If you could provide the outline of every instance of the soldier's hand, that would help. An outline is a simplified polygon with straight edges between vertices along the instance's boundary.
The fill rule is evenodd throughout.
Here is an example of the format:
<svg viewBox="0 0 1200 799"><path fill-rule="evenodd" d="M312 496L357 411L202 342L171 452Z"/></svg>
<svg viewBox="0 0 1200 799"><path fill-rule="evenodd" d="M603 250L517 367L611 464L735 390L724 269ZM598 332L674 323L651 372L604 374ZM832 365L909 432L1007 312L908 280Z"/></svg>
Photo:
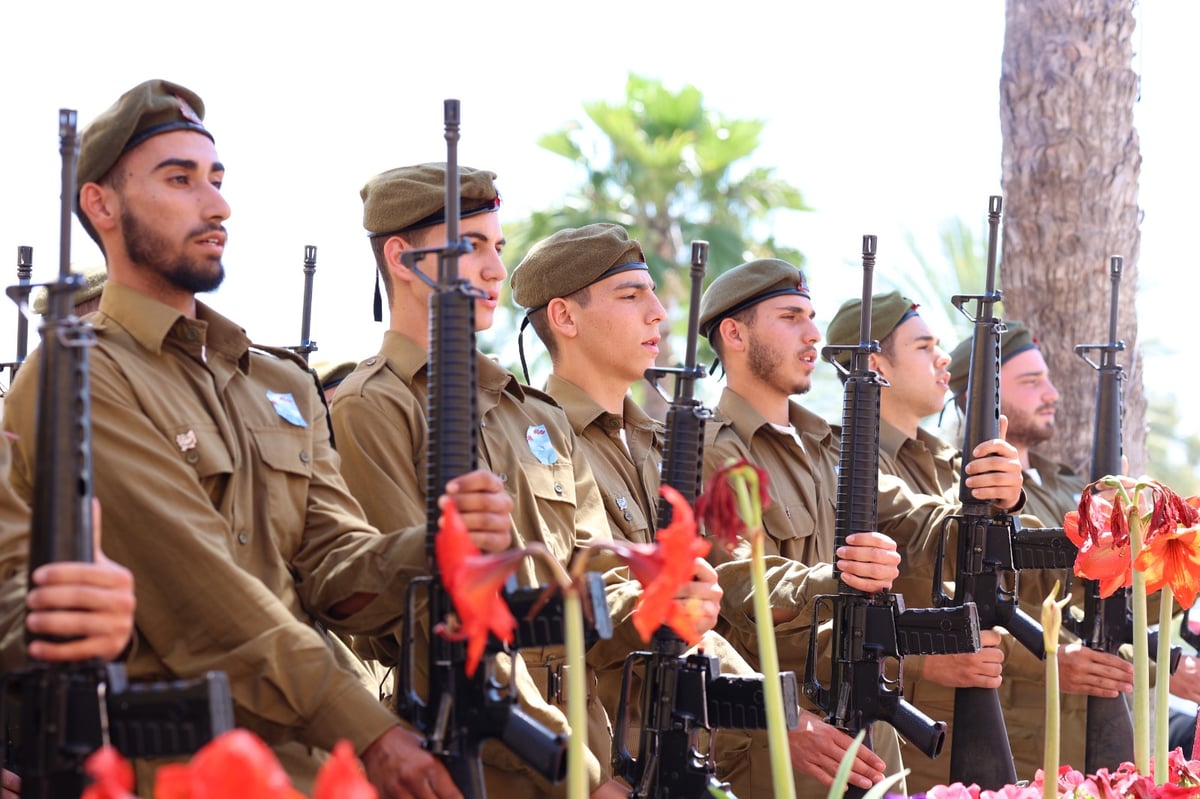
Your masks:
<svg viewBox="0 0 1200 799"><path fill-rule="evenodd" d="M704 558L697 558L693 580L682 585L676 595L674 600L689 603L692 610L691 616L698 629L703 633L715 628L720 612L720 606L723 590L717 581L716 570Z"/></svg>
<svg viewBox="0 0 1200 799"><path fill-rule="evenodd" d="M888 590L899 575L899 566L901 559L895 540L879 532L853 533L846 537L846 544L836 550L837 566L842 572L842 578L850 587L870 593Z"/></svg>
<svg viewBox="0 0 1200 799"><path fill-rule="evenodd" d="M46 636L60 636L71 640L59 642L36 640L29 642L28 654L33 658L46 661L71 661L95 658L110 660L120 655L132 635L135 603L133 575L129 570L105 557L100 546L101 529L99 503L93 502L93 539L94 563L56 562L41 565L32 575L33 586L26 596L26 628L33 633Z"/></svg>
<svg viewBox="0 0 1200 799"><path fill-rule="evenodd" d="M473 542L483 552L487 553L507 550L511 545L511 514L513 503L500 478L488 470L476 470L450 480L446 486L446 492L439 500L439 507L443 507L448 498L453 499Z"/></svg>
<svg viewBox="0 0 1200 799"><path fill-rule="evenodd" d="M801 708L798 729L788 731L790 756L794 768L814 778L826 786L831 786L843 756L853 742L852 737L825 722L812 712ZM863 745L857 751L848 783L865 790L883 779L886 765L882 759Z"/></svg>
<svg viewBox="0 0 1200 799"><path fill-rule="evenodd" d="M1016 507L1020 500L1023 477L1017 450L1003 438L1007 432L1007 417L1002 415L1000 419L1000 437L982 442L974 448L971 461L965 467L967 486L972 489L972 494L978 501L987 500L1002 510L1010 510Z"/></svg>
<svg viewBox="0 0 1200 799"><path fill-rule="evenodd" d="M1121 693L1130 693L1133 688L1133 665L1116 655L1093 650L1078 642L1059 647L1057 656L1060 675L1060 688L1064 693L1084 694L1113 699Z"/></svg>
<svg viewBox="0 0 1200 799"><path fill-rule="evenodd" d="M461 794L441 762L421 746L420 739L414 734L397 726L391 728L366 748L361 757L368 779L377 790L381 799L463 799Z"/></svg>
<svg viewBox="0 0 1200 799"><path fill-rule="evenodd" d="M1004 653L999 647L1001 637L997 631L988 629L980 632L981 650L975 653L943 655L924 655L920 674L923 678L944 686L954 688L979 688L996 689L1001 685Z"/></svg>
<svg viewBox="0 0 1200 799"><path fill-rule="evenodd" d="M5 769L0 774L0 799L19 799L20 793L20 780L18 776L12 772Z"/></svg>
<svg viewBox="0 0 1200 799"><path fill-rule="evenodd" d="M1181 656L1179 664L1175 673L1171 674L1169 686L1170 693L1183 699L1194 702L1200 702L1200 657L1185 654Z"/></svg>
<svg viewBox="0 0 1200 799"><path fill-rule="evenodd" d="M610 779L601 785L594 791L590 795L589 799L628 799L630 793L628 788L615 780Z"/></svg>

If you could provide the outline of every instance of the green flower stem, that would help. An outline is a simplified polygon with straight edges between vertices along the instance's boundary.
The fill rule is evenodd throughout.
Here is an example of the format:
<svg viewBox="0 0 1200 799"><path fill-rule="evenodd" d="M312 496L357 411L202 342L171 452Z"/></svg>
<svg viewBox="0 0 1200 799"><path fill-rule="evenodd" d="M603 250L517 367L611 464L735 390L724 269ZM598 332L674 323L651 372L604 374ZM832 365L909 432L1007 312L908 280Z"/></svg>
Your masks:
<svg viewBox="0 0 1200 799"><path fill-rule="evenodd" d="M589 794L586 763L588 720L588 711L582 603L578 589L572 586L564 591L566 661L569 666L567 678L567 715L571 733L568 740L567 799L587 799Z"/></svg>
<svg viewBox="0 0 1200 799"><path fill-rule="evenodd" d="M761 667L763 676L767 715L768 739L772 777L774 799L795 799L795 787L790 756L777 650L772 615L766 582L764 548L765 535L760 526L751 530L753 580L754 588L753 599Z"/></svg>
<svg viewBox="0 0 1200 799"><path fill-rule="evenodd" d="M1170 713L1169 704L1169 685L1171 638L1170 634L1174 594L1168 586L1160 592L1159 637L1156 658L1155 714L1155 785L1164 785L1168 774L1169 742L1168 722Z"/></svg>
<svg viewBox="0 0 1200 799"><path fill-rule="evenodd" d="M1043 799L1057 799L1057 779L1052 777L1057 774L1060 761L1060 719L1059 670L1056 652L1047 651L1046 668L1046 695L1044 751L1044 774L1048 775L1044 781L1043 790Z"/></svg>
<svg viewBox="0 0 1200 799"><path fill-rule="evenodd" d="M1134 694L1133 720L1134 726L1134 765L1141 774L1150 774L1149 744L1150 740L1149 719L1149 660L1147 630L1147 600L1144 573L1134 568L1132 574ZM1143 542L1142 519L1134 505L1129 514L1130 543L1132 556L1141 551Z"/></svg>

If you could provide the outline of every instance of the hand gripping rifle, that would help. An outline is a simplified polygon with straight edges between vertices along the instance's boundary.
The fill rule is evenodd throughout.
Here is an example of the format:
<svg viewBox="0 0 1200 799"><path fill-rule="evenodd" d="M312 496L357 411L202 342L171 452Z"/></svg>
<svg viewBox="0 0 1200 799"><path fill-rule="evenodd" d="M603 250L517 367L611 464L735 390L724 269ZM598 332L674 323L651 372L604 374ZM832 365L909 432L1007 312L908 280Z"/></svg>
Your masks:
<svg viewBox="0 0 1200 799"><path fill-rule="evenodd" d="M709 797L709 787L729 788L717 779L711 753L699 747L700 732L711 734L716 729L766 729L766 715L763 676L720 675L719 658L702 652L684 657L687 644L666 626L654 632L650 651L635 651L626 658L614 735L613 770L633 787L629 796L639 799L665 797L687 799ZM684 366L648 369L645 377L668 401L661 481L679 491L693 505L701 490L704 424L711 414L694 395L695 382L706 373L696 362L700 297L707 259L708 241L693 241L691 255L691 298ZM640 696L641 721L637 757L632 756L627 738L634 669L640 663L645 668ZM780 681L789 729L798 725L798 695L794 673L782 672ZM671 507L664 498L658 498L656 527L660 529L671 523ZM674 397L668 396L658 384L659 377L674 375Z"/></svg>
<svg viewBox="0 0 1200 799"><path fill-rule="evenodd" d="M11 386L19 368L27 356L28 334L28 319L24 313L17 313L16 352L15 358L12 362L0 363L0 371L7 369L9 373L9 386ZM32 276L32 246L18 246L17 269L18 284L17 289L19 296L27 298ZM0 397L5 391L0 387Z"/></svg>
<svg viewBox="0 0 1200 799"><path fill-rule="evenodd" d="M6 713L0 710L0 726L6 734L6 762L22 777L21 797L43 799L79 796L88 782L83 770L84 759L103 744L111 743L127 757L154 757L192 753L217 734L233 727L232 706L226 675L215 672L193 681L127 686L123 666L91 660L67 663L34 662L27 670L3 676L6 711L10 695L19 699L19 728L11 731ZM29 567L29 585L34 571L43 564L60 561L93 561L92 478L89 349L97 343L93 328L73 314L73 295L85 282L69 269L71 206L75 183L76 111L60 110L60 136L63 161L59 280L48 284L48 310L43 324L40 358ZM25 315L30 287L27 282L8 291Z"/></svg>
<svg viewBox="0 0 1200 799"><path fill-rule="evenodd" d="M426 476L427 552L430 575L411 581L406 600L397 711L425 735L424 746L443 762L465 799L483 799L486 795L480 750L484 740L498 739L550 782L558 782L566 775L565 738L552 733L518 706L515 683L501 684L494 676L494 658L489 656L473 677L466 677L465 643L448 641L432 631L452 613L452 602L442 583L434 548L440 513L436 503L450 480L476 468L478 424L474 304L481 294L458 276L458 257L472 249L469 240L459 238L460 192L457 147L460 119L459 100L447 99L443 105L447 147L445 216L447 243L441 247L407 250L402 257L405 265L421 276L417 261L434 252L438 259L438 278L430 298L430 346L427 405L428 430ZM428 657L429 702L424 701L414 689L415 640L412 622L416 609L415 588L426 587L430 636Z"/></svg>
<svg viewBox="0 0 1200 799"><path fill-rule="evenodd" d="M818 596L813 609L813 631L805 671L804 694L826 712L825 721L852 735L866 729L865 744L871 749L870 726L874 721L885 721L930 758L940 755L947 724L931 719L903 698L900 675L893 681L886 674L889 659L900 663L909 654L958 654L980 650L979 622L973 602L951 607L905 609L903 597L887 591L872 595L846 585L835 562L834 573L838 581L838 594ZM879 343L870 339L872 280L876 251L876 236L863 236L863 287L859 344L823 347L822 356L845 374L843 415L837 496L835 548L843 546L850 534L877 530L880 392L887 382L869 367L870 354L879 352ZM833 623L832 673L827 687L814 676L819 653L817 630L825 607ZM850 353L849 367L836 360L839 353Z"/></svg>
<svg viewBox="0 0 1200 799"><path fill-rule="evenodd" d="M311 353L318 350L317 343L310 338L313 289L313 283L316 266L317 247L312 245L306 245L304 249L303 269L304 273L304 288L300 337L300 344L289 349L301 356L307 364Z"/></svg>
<svg viewBox="0 0 1200 799"><path fill-rule="evenodd" d="M985 293L978 295L954 295L951 301L974 325L967 389L962 456L964 470L960 485L961 513L948 518L941 528L933 581L933 603L940 607L975 602L980 628L1003 627L1038 658L1045 658L1042 626L1018 607L1016 577L1021 569L1070 569L1077 551L1060 528L1022 529L1014 515L994 512L988 500L976 500L967 484L966 467L976 446L999 436L1001 335L1006 328L995 312L995 305L1002 301L1002 294L996 287L996 265L1002 198L993 195L989 202L989 229ZM1015 769L997 690L971 687L955 689L953 744L949 779L992 789L1015 782ZM954 599L945 594L941 579L948 530L952 522L958 532ZM974 316L963 306L972 299L977 304Z"/></svg>

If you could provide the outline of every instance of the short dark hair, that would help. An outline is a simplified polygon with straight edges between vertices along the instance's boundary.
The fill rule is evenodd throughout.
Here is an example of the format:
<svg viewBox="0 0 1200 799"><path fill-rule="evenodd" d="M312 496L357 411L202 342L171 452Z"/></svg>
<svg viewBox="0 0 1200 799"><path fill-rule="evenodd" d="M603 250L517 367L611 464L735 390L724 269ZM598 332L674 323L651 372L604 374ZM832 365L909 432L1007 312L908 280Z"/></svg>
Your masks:
<svg viewBox="0 0 1200 799"><path fill-rule="evenodd" d="M401 238L411 247L420 247L425 246L428 234L428 229L416 229L402 233L375 235L370 237L370 243L375 258L376 266L387 299L390 305L393 292L392 279L387 265L385 249L387 242L393 238Z"/></svg>
<svg viewBox="0 0 1200 799"><path fill-rule="evenodd" d="M528 316L530 324L550 355L552 363L556 363L559 356L559 348L548 318L547 306L543 306L529 312ZM564 299L572 299L581 307L587 308L591 301L590 284L578 290Z"/></svg>
<svg viewBox="0 0 1200 799"><path fill-rule="evenodd" d="M756 320L758 304L751 306L726 317L734 320L744 325L749 326L753 325ZM724 343L723 338L720 332L720 322L712 330L710 342L715 353L720 360L724 360Z"/></svg>

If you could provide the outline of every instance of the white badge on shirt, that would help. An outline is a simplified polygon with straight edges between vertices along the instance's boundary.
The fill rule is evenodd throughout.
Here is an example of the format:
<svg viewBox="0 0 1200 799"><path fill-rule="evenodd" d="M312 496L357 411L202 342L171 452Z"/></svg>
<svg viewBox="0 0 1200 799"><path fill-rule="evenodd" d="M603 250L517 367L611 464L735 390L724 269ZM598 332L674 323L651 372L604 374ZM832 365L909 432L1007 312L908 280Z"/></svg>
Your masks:
<svg viewBox="0 0 1200 799"><path fill-rule="evenodd" d="M266 395L278 415L286 421L298 427L307 427L307 423L301 414L293 395L289 393L280 393L267 390Z"/></svg>
<svg viewBox="0 0 1200 799"><path fill-rule="evenodd" d="M540 463L547 465L555 464L558 457L545 425L534 425L527 428L526 437L528 445L532 453Z"/></svg>

